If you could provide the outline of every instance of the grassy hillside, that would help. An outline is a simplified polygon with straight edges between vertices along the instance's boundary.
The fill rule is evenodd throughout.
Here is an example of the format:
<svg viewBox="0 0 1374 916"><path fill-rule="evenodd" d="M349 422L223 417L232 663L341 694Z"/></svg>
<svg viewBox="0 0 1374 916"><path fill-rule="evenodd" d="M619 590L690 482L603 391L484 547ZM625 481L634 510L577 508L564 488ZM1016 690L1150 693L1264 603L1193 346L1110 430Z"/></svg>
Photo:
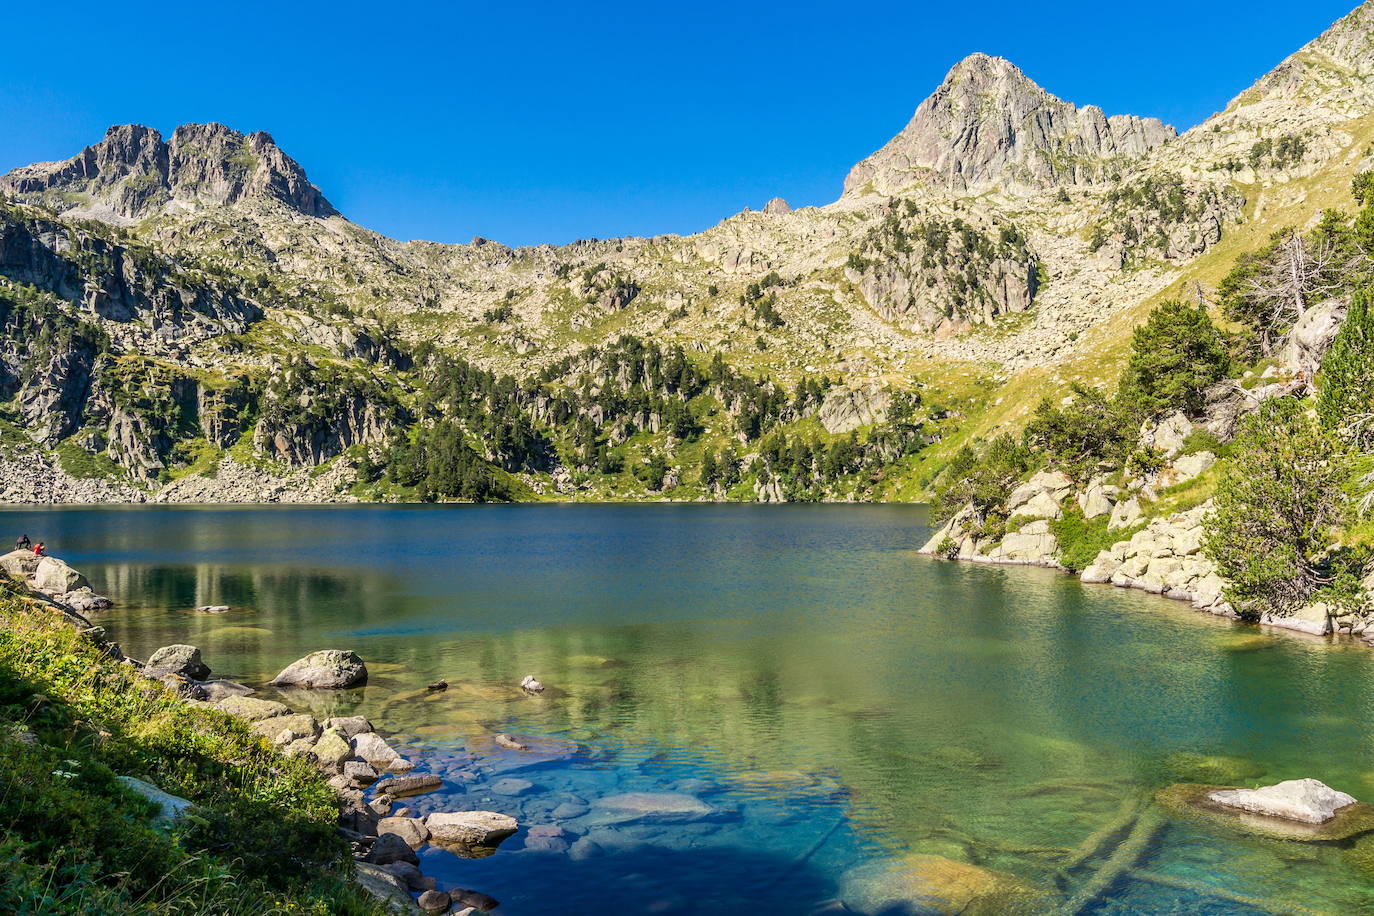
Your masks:
<svg viewBox="0 0 1374 916"><path fill-rule="evenodd" d="M350 862L345 844L335 833L337 796L305 762L282 758L241 722L219 712L191 708L162 685L146 680L84 639L47 607L30 603L7 587L0 594L0 806L0 852L7 864L0 876L0 912L41 914L190 914L224 916L295 914L378 916L384 911L346 880ZM158 806L124 787L117 776L137 777L196 805L169 827L157 820Z"/></svg>

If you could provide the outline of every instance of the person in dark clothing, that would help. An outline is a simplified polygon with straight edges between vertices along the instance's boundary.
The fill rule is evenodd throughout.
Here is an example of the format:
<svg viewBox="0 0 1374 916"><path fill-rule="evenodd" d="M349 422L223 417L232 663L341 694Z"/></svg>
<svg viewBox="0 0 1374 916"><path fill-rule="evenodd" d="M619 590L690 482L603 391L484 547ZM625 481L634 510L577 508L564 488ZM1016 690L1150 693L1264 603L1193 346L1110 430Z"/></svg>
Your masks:
<svg viewBox="0 0 1374 916"><path fill-rule="evenodd" d="M15 547L16 550L26 550L31 548L32 543L27 535L23 534L17 539Z"/></svg>

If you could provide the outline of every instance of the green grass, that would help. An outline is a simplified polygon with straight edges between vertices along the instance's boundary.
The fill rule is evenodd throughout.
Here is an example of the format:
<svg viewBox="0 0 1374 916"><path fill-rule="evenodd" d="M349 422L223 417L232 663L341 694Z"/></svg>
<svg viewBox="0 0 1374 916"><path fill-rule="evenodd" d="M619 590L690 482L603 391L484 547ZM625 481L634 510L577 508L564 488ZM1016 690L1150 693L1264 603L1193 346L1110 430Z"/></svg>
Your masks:
<svg viewBox="0 0 1374 916"><path fill-rule="evenodd" d="M72 477L80 479L101 479L127 481L128 476L122 467L112 459L103 454L95 455L87 451L70 438L57 444L55 451L63 471Z"/></svg>
<svg viewBox="0 0 1374 916"><path fill-rule="evenodd" d="M298 914L380 916L384 911L347 880L348 849L334 831L338 803L331 788L304 761L283 759L241 722L216 711L190 707L162 685L146 680L81 637L51 610L0 592L0 799L0 852L7 865L0 873L0 912L39 914L149 914L219 916ZM116 781L119 774L142 778L197 805L169 829L153 825L154 806Z"/></svg>

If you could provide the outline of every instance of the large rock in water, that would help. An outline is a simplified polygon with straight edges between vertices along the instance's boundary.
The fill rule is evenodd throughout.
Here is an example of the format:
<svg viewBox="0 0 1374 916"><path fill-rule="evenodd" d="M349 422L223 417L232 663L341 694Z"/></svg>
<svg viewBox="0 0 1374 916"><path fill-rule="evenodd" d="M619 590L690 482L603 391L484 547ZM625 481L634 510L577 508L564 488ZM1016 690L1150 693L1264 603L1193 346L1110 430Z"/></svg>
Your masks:
<svg viewBox="0 0 1374 916"><path fill-rule="evenodd" d="M467 812L439 812L428 815L425 821L433 842L466 846L494 847L517 831L518 823L513 817L489 811L471 811Z"/></svg>
<svg viewBox="0 0 1374 916"><path fill-rule="evenodd" d="M85 576L69 566L63 561L54 557L44 557L39 560L31 582L32 587L40 591L51 594L65 594L80 588L89 587L89 583Z"/></svg>
<svg viewBox="0 0 1374 916"><path fill-rule="evenodd" d="M283 669L270 683L274 687L289 687L340 689L363 685L367 680L367 670L363 661L356 653L346 650L328 649L314 652Z"/></svg>
<svg viewBox="0 0 1374 916"><path fill-rule="evenodd" d="M900 858L869 863L846 872L841 881L840 898L849 911L874 916L893 914L939 914L943 916L1004 916L1045 912L1043 896L1033 888L1008 875L935 855L913 854Z"/></svg>
<svg viewBox="0 0 1374 916"><path fill-rule="evenodd" d="M1316 779L1306 778L1286 781L1256 789L1227 789L1209 793L1208 799L1217 804L1259 814L1312 824L1322 824L1333 819L1340 810L1356 803L1356 799L1348 794L1335 790Z"/></svg>
<svg viewBox="0 0 1374 916"><path fill-rule="evenodd" d="M176 674L196 680L205 680L211 674L211 669L203 662L200 651L197 647L183 644L176 644L163 647L155 651L146 664L145 673L155 677L165 674Z"/></svg>

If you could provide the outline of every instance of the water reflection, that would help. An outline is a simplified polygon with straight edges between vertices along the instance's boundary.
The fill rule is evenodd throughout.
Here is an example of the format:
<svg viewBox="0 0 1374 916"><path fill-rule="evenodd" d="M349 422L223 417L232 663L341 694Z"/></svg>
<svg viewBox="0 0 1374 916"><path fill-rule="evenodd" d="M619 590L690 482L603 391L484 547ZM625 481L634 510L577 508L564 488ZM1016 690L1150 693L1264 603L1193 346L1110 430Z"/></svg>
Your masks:
<svg viewBox="0 0 1374 916"><path fill-rule="evenodd" d="M364 713L385 724L427 769L446 775L445 792L415 800L416 809L488 807L566 831L560 852L511 846L481 862L432 858L450 881L496 894L507 913L565 912L805 912L837 894L882 895L872 887L845 891L871 862L915 855L974 865L1053 895L1072 891L1087 876L1058 874L1066 852L1163 784L1220 773L1251 782L1312 775L1363 798L1374 794L1370 711L1352 702L1374 673L1368 653L1301 639L1270 638L1138 593L1087 587L1049 571L947 565L914 556L925 516L909 507L661 507L70 511L11 515L15 527L40 533L122 604L100 621L136 656L169 642L194 642L217 672L259 685L301 654L323 647L355 648L373 673L366 689L290 698L322 715ZM1241 893L1333 913L1374 908L1359 856L1346 848L1288 848L1172 822L1150 847L1153 877L1210 885L1222 898L1142 878L1116 884L1089 912L1246 912ZM623 792L686 793L711 805L712 816L688 823L598 823L596 800ZM516 774L489 746L493 731L569 741L577 751ZM534 784L518 796L494 790L510 774ZM536 698L516 687L531 672L550 687ZM226 614L194 614L198 605L232 605ZM439 694L423 688L442 677L453 686Z"/></svg>

